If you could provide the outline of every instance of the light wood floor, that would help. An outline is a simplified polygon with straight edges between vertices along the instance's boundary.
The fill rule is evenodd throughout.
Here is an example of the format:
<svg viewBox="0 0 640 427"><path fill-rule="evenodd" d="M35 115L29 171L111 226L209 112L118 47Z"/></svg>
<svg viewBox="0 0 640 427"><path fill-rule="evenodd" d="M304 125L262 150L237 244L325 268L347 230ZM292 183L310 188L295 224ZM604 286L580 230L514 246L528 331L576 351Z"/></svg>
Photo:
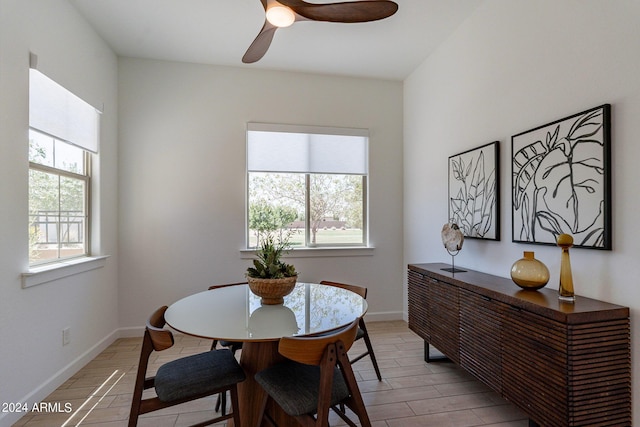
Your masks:
<svg viewBox="0 0 640 427"><path fill-rule="evenodd" d="M369 359L365 358L353 365L369 415L374 427L408 427L419 426L452 427L484 426L499 427L526 427L528 422L524 414L450 362L425 363L423 359L423 341L408 329L404 321L367 323L383 378L382 382L378 381ZM140 348L141 339L127 338L118 340L48 397L47 402L60 405L61 413L30 413L13 426L30 427L76 426L113 427L127 425L130 401ZM214 402L213 398L185 404L142 416L137 424L142 427L177 427L186 426L210 416ZM172 359L208 349L211 341L176 334L176 345L168 350L152 355L153 369ZM344 423L333 413L331 426L340 426ZM360 341L350 350L354 354L365 345ZM69 404L73 412L64 414L65 404Z"/></svg>

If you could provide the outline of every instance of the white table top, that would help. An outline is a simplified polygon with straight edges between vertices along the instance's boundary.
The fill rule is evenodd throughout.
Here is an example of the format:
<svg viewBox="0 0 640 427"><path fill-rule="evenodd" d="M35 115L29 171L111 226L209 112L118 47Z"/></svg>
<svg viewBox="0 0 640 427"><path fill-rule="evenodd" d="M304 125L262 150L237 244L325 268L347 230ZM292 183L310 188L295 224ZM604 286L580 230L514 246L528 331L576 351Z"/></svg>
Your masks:
<svg viewBox="0 0 640 427"><path fill-rule="evenodd" d="M271 341L280 339L284 336L301 335L323 332L349 324L356 318L365 314L367 310L366 300L351 291L331 286L318 284L298 283L292 293L285 297L283 305L262 305L259 297L253 294L247 285L238 285L209 290L186 297L172 304L165 313L165 319L168 325L177 331L204 338L235 341Z"/></svg>

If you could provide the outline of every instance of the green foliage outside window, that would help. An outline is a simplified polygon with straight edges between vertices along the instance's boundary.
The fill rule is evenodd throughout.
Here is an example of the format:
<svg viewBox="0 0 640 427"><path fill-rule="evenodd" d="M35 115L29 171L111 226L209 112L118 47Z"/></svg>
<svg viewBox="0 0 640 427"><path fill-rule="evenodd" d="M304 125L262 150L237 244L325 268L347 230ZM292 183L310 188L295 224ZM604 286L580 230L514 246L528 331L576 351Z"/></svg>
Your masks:
<svg viewBox="0 0 640 427"><path fill-rule="evenodd" d="M82 255L86 253L85 237L86 215L85 209L88 178L84 173L86 169L84 162L85 151L31 130L29 157L30 162L29 181L29 263L34 264L71 256Z"/></svg>
<svg viewBox="0 0 640 427"><path fill-rule="evenodd" d="M259 245L261 234L287 230L293 233L291 241L292 246L305 245L305 226L309 229L309 244L313 246L320 244L364 244L364 177L360 175L269 173L249 173L249 230L255 240L255 247ZM307 206L309 210L309 221L306 225L306 210Z"/></svg>

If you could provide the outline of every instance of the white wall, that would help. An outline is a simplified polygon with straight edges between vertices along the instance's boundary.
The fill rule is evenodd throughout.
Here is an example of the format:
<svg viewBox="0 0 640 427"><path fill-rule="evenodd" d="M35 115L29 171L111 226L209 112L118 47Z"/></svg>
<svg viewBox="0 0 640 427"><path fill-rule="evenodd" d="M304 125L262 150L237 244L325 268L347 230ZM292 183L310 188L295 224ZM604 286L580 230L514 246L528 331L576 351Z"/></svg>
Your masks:
<svg viewBox="0 0 640 427"><path fill-rule="evenodd" d="M552 278L548 286L557 287L560 253L557 247L511 243L511 207L510 182L511 136L535 127L605 103L612 104L613 251L571 249L574 284L577 294L631 307L632 337L640 330L640 290L636 265L638 261L640 233L636 218L640 205L638 194L640 147L637 140L640 132L640 3L633 0L602 1L596 0L540 0L534 1L488 0L427 60L405 81L405 143L404 150L405 198L405 262L450 262L450 258L442 247L439 228L447 221L447 157L494 140L501 142L501 217L502 239L498 242L467 240L455 264L509 278L510 265L526 250L532 250L550 269ZM633 385L636 390L640 382L640 366L634 365ZM634 393L634 413L640 413L640 393ZM632 339L633 353L637 354L640 340Z"/></svg>
<svg viewBox="0 0 640 427"><path fill-rule="evenodd" d="M372 256L352 257L298 258L292 260L304 281L331 280L353 282L369 287L369 316L380 318L402 318L402 82L360 79L135 59L121 58L119 62L120 216L119 302L121 326L138 328L153 309L192 293L205 290L211 284L242 280L251 260L241 258L240 249L245 245L245 128L248 121L260 122L362 128L370 129L370 239L375 248Z"/></svg>
<svg viewBox="0 0 640 427"><path fill-rule="evenodd" d="M0 402L16 402L37 403L76 370L99 349L118 327L117 309L116 242L117 219L116 176L117 64L115 56L65 0L0 0L0 287ZM28 156L28 72L30 51L39 55L38 68L95 106L103 107L100 162L95 165L101 179L94 183L94 214L101 219L92 245L101 253L112 255L104 268L26 289L21 289L21 274L27 270ZM0 413L0 425L8 426L21 415L13 413ZM70 326L71 344L62 347L62 330Z"/></svg>

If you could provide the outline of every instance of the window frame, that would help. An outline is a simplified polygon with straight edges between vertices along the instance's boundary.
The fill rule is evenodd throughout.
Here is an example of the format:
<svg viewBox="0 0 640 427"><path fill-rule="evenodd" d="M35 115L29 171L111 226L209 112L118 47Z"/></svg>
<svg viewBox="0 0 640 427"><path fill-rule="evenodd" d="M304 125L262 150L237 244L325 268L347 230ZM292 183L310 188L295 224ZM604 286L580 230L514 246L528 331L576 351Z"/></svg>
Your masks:
<svg viewBox="0 0 640 427"><path fill-rule="evenodd" d="M245 196L245 251L255 251L257 247L251 245L251 231L249 227L250 205L250 177L252 172L249 166L249 131L277 132L345 136L357 136L366 138L365 143L365 156L364 160L366 172L362 173L338 173L332 172L326 173L304 172L285 172L261 171L263 173L286 173L304 175L305 187L305 211L304 246L291 246L292 251L306 251L336 249L342 249L346 250L353 249L370 249L369 228L369 205L368 200L369 182L369 131L365 129L326 127L276 124L254 123L249 122L246 129L247 143L247 156ZM362 242L354 243L311 243L312 239L311 204L311 175L351 175L360 177L362 186Z"/></svg>
<svg viewBox="0 0 640 427"><path fill-rule="evenodd" d="M28 262L30 268L35 268L51 264L62 263L70 260L87 257L91 257L91 241L92 217L91 213L92 163L92 157L90 152L83 148L67 142L49 134L41 130L30 126L28 131L34 131L54 140L54 143L61 143L70 145L82 151L83 161L83 174L76 173L52 166L46 165L31 161L29 161L29 172L33 170L54 175L59 179L63 177L82 181L84 185L83 210L84 215L83 234L83 254L64 256L60 256L61 250L64 243L60 238L62 230L61 222L58 220L56 240L57 240L57 257L32 262L31 257L29 257ZM29 228L31 228L31 212L29 208ZM58 211L58 219L60 219L60 211ZM29 192L31 188L31 183L29 183ZM60 205L60 197L58 199Z"/></svg>
<svg viewBox="0 0 640 427"><path fill-rule="evenodd" d="M93 175L92 164L96 159L93 155L98 155L100 135L101 110L93 106L59 83L38 69L38 57L30 51L29 62L29 107L27 149L29 150L28 163L28 179L27 242L28 249L27 258L28 272L23 274L23 287L43 283L59 274L63 277L68 271L72 274L94 268L104 257L92 256L92 242L93 224L92 205ZM57 204L55 224L56 228L55 256L42 259L32 258L32 220L37 219L31 212L32 172L51 175L53 180L57 181L53 194L57 191L56 199ZM61 238L72 229L71 216L64 217L60 208L63 206L62 191L64 180L68 180L72 185L78 184L84 186L82 198L83 210L81 216L83 223L81 227L77 228L77 233L83 233L82 239L78 239L78 244L82 246L82 253L68 254L63 255L66 244ZM81 172L69 170L62 162L57 164L56 158L58 147L64 152L66 144L82 151L76 153L78 163L82 154L83 168ZM38 157L31 158L31 141L37 141L39 137L51 138L53 161L40 163ZM50 273L58 269L60 273ZM49 241L48 234L45 240Z"/></svg>

